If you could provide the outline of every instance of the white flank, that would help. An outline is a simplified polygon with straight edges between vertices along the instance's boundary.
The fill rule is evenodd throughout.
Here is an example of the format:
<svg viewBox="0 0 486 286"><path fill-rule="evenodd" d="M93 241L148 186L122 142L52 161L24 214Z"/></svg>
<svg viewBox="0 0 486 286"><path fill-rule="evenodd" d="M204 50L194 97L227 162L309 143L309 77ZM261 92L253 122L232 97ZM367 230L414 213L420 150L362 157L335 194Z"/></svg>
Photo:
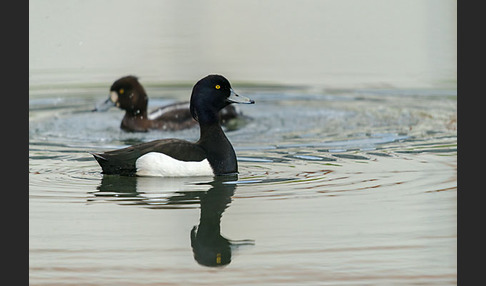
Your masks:
<svg viewBox="0 0 486 286"><path fill-rule="evenodd" d="M162 153L154 152L150 152L140 157L136 162L136 166L137 170L136 175L141 176L177 177L194 176L213 176L214 174L212 169L207 159L199 162L191 161L180 161Z"/></svg>
<svg viewBox="0 0 486 286"><path fill-rule="evenodd" d="M147 115L147 117L149 120L153 120L157 118L158 117L163 114L163 111L160 109L157 110Z"/></svg>

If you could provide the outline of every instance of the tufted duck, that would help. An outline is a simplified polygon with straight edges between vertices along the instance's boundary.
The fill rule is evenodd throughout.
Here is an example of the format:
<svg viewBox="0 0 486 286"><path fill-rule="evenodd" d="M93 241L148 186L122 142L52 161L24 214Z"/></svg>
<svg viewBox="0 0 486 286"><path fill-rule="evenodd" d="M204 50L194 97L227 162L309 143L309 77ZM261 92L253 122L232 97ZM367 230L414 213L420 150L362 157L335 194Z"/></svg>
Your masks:
<svg viewBox="0 0 486 286"><path fill-rule="evenodd" d="M172 131L186 129L197 125L197 122L193 119L189 110L189 102L183 102L171 104L159 108L147 113L148 97L143 87L139 82L137 77L131 75L120 78L113 83L110 89L110 96L105 102L95 108L93 111L105 111L114 105L126 111L121 123L120 128L125 131L132 132L146 132L150 130L168 130ZM229 119L236 118L239 114L235 107L230 105L221 110L220 115L222 124L225 124Z"/></svg>
<svg viewBox="0 0 486 286"><path fill-rule="evenodd" d="M115 174L133 176L161 176L165 177L182 176L207 176L233 174L238 172L236 155L234 149L221 128L218 112L232 103L254 104L253 100L236 94L227 79L220 75L210 75L200 80L194 85L190 101L190 112L193 118L200 124L200 138L196 143L178 139L163 139L134 145L126 148L100 153L91 153L102 168L102 174Z"/></svg>

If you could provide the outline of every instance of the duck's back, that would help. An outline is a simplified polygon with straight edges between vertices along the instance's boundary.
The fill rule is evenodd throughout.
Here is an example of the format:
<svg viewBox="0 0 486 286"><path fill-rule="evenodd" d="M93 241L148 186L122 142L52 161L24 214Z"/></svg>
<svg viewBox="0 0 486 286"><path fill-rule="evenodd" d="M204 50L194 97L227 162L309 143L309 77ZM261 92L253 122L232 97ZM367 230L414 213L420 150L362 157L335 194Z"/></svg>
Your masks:
<svg viewBox="0 0 486 286"><path fill-rule="evenodd" d="M189 102L181 102L164 106L159 108L152 111L148 114L148 118L152 123L152 129L173 130L179 130L193 127L193 126L197 125L197 121L194 120L190 112L189 106L190 106ZM227 123L227 121L238 117L240 114L239 110L233 105L228 105L220 111L219 115L221 122L223 125Z"/></svg>
<svg viewBox="0 0 486 286"><path fill-rule="evenodd" d="M148 115L148 120L163 120L174 121L191 120L196 124L197 122L193 120L192 116L189 109L189 102L183 102L179 103L175 103L160 107L156 109L151 111Z"/></svg>
<svg viewBox="0 0 486 286"><path fill-rule="evenodd" d="M180 103L176 103L161 107L157 109L150 112L147 119L151 122L151 129L164 130L180 130L190 128L198 124L194 119L193 119L189 109L189 102L184 102Z"/></svg>

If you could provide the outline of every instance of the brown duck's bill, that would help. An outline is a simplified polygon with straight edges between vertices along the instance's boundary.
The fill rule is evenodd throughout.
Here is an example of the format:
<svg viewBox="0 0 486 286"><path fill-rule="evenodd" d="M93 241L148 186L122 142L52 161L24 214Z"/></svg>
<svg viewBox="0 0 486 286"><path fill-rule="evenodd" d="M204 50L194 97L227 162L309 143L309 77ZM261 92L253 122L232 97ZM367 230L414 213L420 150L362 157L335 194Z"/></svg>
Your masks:
<svg viewBox="0 0 486 286"><path fill-rule="evenodd" d="M91 111L96 112L101 112L106 111L110 108L117 105L116 104L118 99L118 94L117 96L116 92L111 92L110 95L110 97L104 101L96 105L94 109Z"/></svg>

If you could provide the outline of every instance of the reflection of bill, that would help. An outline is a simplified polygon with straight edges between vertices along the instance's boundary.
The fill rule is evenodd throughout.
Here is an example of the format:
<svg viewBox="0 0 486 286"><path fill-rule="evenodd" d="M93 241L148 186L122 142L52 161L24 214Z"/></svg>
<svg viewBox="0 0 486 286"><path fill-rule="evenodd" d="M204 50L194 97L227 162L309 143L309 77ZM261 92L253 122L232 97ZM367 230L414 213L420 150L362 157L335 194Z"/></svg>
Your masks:
<svg viewBox="0 0 486 286"><path fill-rule="evenodd" d="M198 226L194 226L191 232L191 244L193 251L195 260L200 264L206 266L224 266L231 262L232 249L240 245L253 245L255 241L249 240L235 241L231 241L227 239L220 234L220 224L222 215L224 211L229 205L237 185L233 182L228 182L228 178L217 178L211 183L212 187L206 193L201 195L200 200L201 208L200 221Z"/></svg>

